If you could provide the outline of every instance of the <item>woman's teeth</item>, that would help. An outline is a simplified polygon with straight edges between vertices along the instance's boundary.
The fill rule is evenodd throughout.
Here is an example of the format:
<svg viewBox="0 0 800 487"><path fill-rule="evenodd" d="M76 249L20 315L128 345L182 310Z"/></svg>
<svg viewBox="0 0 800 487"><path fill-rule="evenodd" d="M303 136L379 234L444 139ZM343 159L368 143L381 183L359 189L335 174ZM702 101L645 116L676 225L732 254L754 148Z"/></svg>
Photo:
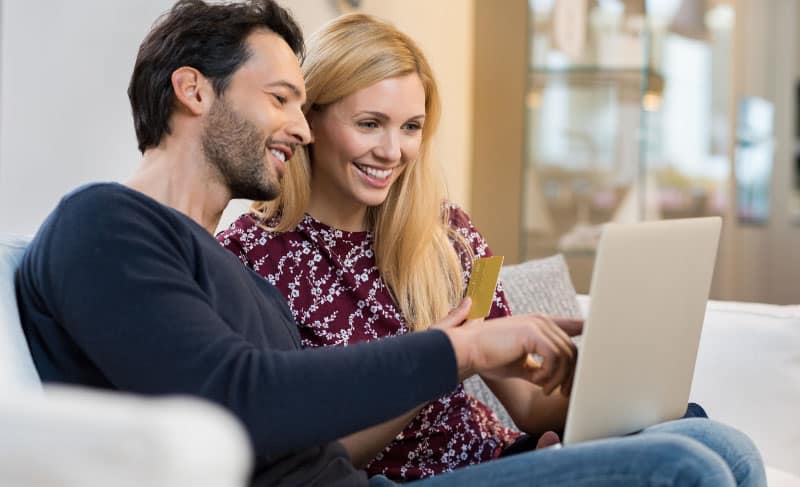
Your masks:
<svg viewBox="0 0 800 487"><path fill-rule="evenodd" d="M381 170L357 164L355 164L357 168L366 174L373 177L377 179L385 179L389 177L392 173L394 169L387 169Z"/></svg>
<svg viewBox="0 0 800 487"><path fill-rule="evenodd" d="M273 149L269 151L277 158L282 162L286 162L286 154L281 151Z"/></svg>

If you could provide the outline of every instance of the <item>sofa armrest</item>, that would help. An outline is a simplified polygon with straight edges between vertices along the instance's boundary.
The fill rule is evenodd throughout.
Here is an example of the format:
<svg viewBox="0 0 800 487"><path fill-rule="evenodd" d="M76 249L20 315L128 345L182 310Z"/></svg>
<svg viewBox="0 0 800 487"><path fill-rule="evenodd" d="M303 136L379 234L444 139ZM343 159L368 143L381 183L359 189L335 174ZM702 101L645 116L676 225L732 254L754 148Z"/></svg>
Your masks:
<svg viewBox="0 0 800 487"><path fill-rule="evenodd" d="M247 485L252 459L249 443L243 428L229 413L214 405L198 399L182 397L155 399L75 388L46 386L44 395L24 391L0 400L0 485L30 486L55 485L66 487L112 485L119 487L140 486L164 487L177 485L239 487Z"/></svg>
<svg viewBox="0 0 800 487"><path fill-rule="evenodd" d="M28 345L24 336L18 313L14 281L14 273L22 258L26 246L31 238L4 234L0 234L0 384L4 387L24 388L40 391L41 387L38 374L29 351Z"/></svg>

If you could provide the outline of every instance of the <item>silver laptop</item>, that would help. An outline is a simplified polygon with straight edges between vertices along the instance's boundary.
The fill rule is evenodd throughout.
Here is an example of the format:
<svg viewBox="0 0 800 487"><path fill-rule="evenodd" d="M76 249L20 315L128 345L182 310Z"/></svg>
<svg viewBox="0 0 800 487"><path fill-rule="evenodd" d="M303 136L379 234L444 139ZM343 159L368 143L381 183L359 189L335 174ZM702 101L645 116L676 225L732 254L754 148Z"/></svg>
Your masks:
<svg viewBox="0 0 800 487"><path fill-rule="evenodd" d="M609 224L605 226L596 256L590 291L591 301L580 346L574 384L570 399L563 441L567 444L629 434L660 422L682 417L686 410L700 337L716 256L721 226L721 218L711 217L630 224Z"/></svg>

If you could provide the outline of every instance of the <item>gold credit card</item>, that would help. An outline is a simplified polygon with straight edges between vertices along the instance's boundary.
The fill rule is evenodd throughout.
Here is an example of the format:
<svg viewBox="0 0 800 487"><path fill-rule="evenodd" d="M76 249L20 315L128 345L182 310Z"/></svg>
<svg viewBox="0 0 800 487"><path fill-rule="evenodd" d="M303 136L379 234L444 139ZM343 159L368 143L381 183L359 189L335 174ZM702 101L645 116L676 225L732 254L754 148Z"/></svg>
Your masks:
<svg viewBox="0 0 800 487"><path fill-rule="evenodd" d="M485 318L490 312L499 274L503 261L503 256L491 256L493 257L478 258L473 260L472 269L466 293L472 300L471 309L466 319Z"/></svg>

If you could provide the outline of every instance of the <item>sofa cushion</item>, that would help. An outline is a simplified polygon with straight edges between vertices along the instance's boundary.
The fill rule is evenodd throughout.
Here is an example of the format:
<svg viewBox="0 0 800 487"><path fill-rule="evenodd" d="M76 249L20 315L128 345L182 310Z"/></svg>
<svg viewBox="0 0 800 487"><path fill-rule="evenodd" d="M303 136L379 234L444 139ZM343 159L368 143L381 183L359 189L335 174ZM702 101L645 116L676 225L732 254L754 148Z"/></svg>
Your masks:
<svg viewBox="0 0 800 487"><path fill-rule="evenodd" d="M519 314L537 312L553 316L572 317L581 317L581 312L565 259L560 253L553 256L541 259L531 260L520 264L503 267L500 274L500 279L513 314Z"/></svg>
<svg viewBox="0 0 800 487"><path fill-rule="evenodd" d="M768 465L800 476L800 422L797 418L800 407L800 306L782 306L751 303L717 302L708 303L690 399L704 405L710 417L734 426L748 434L754 440Z"/></svg>
<svg viewBox="0 0 800 487"><path fill-rule="evenodd" d="M4 386L40 388L39 378L34 365L21 326L17 306L14 282L14 273L21 259L28 239L7 235L0 235L0 384Z"/></svg>

